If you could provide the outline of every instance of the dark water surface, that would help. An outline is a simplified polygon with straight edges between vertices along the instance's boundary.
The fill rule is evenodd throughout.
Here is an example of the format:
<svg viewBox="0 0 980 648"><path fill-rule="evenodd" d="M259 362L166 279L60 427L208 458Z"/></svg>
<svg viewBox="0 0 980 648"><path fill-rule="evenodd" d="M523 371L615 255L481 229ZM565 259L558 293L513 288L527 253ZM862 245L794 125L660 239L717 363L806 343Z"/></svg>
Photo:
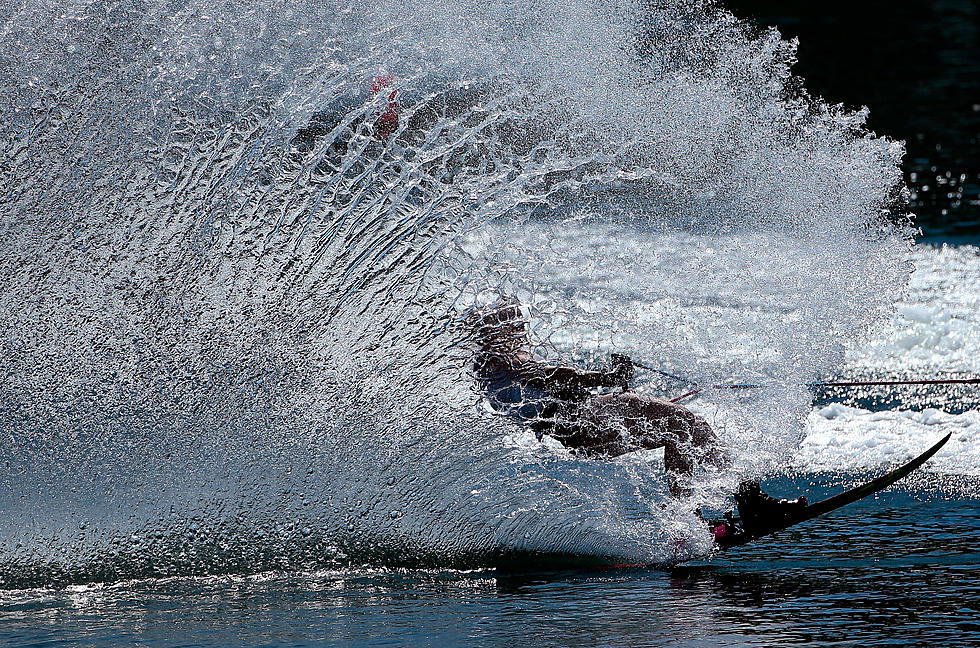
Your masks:
<svg viewBox="0 0 980 648"><path fill-rule="evenodd" d="M474 572L346 570L341 572L144 581L52 591L8 592L0 595L0 637L10 646L433 646L454 645L505 646L532 645L661 646L967 646L980 644L980 500L953 498L934 488L922 493L898 488L756 544L716 556L712 561L666 569L632 569L503 575L491 570ZM840 479L809 476L771 481L767 488L786 495L806 490L816 499L840 488Z"/></svg>

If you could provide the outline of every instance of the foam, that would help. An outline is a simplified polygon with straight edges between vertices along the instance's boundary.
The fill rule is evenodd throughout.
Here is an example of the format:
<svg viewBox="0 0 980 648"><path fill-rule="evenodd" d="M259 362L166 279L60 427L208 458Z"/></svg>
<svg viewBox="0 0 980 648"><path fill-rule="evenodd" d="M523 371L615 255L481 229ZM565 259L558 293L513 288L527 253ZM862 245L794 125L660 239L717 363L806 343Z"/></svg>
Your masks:
<svg viewBox="0 0 980 648"><path fill-rule="evenodd" d="M862 340L848 351L847 366L858 370L915 371L924 377L933 372L962 372L980 376L980 249L974 246L948 246L916 245L911 257L915 267L905 294L895 302L896 314L889 326Z"/></svg>
<svg viewBox="0 0 980 648"><path fill-rule="evenodd" d="M934 409L919 411L888 411L874 412L835 403L815 410L808 416L806 436L793 460L794 467L799 470L840 472L861 471L905 460L921 452L949 432L953 433L947 445L920 470L955 476L980 476L980 411L953 415Z"/></svg>

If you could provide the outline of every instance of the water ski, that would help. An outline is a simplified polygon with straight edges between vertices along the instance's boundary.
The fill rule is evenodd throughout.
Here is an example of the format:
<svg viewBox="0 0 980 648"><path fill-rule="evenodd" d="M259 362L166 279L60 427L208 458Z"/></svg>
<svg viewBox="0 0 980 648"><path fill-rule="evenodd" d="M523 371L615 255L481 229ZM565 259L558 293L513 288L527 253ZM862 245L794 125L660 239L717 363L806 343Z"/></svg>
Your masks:
<svg viewBox="0 0 980 648"><path fill-rule="evenodd" d="M784 502L767 510L765 503L750 516L736 516L733 511L726 515L724 520L709 521L709 528L713 532L716 544L722 548L739 546L789 527L825 514L880 491L914 471L940 450L951 437L951 432L934 445L915 458L888 473L859 486L812 504L807 504L804 499L797 504Z"/></svg>

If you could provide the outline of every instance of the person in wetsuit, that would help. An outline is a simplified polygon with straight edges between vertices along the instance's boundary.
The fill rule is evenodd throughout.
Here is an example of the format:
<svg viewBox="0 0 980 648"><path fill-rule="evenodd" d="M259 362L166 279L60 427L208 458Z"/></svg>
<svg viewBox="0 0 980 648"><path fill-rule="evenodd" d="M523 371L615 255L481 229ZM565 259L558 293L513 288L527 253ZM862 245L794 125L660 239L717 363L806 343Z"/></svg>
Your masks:
<svg viewBox="0 0 980 648"><path fill-rule="evenodd" d="M591 457L616 457L636 450L663 448L671 493L678 496L686 491L681 482L698 466L707 463L719 465L724 461L716 437L706 421L682 406L629 391L629 384L634 374L633 364L627 356L613 353L609 371L590 371L575 367L553 365L533 357L527 335L527 322L516 302L478 310L470 319L477 348L473 361L474 375L493 410L518 420L534 431L539 440L547 434L578 454ZM600 388L619 388L618 392L598 394Z"/></svg>

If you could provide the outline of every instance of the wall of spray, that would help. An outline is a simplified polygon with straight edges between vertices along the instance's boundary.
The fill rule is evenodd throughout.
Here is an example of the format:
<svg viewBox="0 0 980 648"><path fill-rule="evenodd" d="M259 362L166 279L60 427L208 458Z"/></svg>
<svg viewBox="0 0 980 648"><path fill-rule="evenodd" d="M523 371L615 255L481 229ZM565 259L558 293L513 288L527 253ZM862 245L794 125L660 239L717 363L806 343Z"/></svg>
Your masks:
<svg viewBox="0 0 980 648"><path fill-rule="evenodd" d="M541 354L601 364L604 351L622 349L697 379L812 378L838 365L850 335L877 323L908 278L909 227L884 217L902 210L901 145L863 131L863 113L849 113L807 95L790 73L794 45L743 24L708 2L641 3L583 2L491 3L68 2L15 8L3 26L0 222L0 351L4 363L0 395L0 582L3 586L344 564L493 565L516 552L543 551L652 562L677 559L666 539L684 534L690 554L710 546L693 519L678 524L662 507L662 473L650 455L605 462L578 460L486 412L466 375L468 350L458 315L471 304L513 294L526 304ZM740 448L734 471L761 473L796 447L809 399L793 389L763 398L713 394L703 404L724 441ZM383 136L375 125L391 94L371 91L372 78L390 73L400 109L396 129Z"/></svg>

